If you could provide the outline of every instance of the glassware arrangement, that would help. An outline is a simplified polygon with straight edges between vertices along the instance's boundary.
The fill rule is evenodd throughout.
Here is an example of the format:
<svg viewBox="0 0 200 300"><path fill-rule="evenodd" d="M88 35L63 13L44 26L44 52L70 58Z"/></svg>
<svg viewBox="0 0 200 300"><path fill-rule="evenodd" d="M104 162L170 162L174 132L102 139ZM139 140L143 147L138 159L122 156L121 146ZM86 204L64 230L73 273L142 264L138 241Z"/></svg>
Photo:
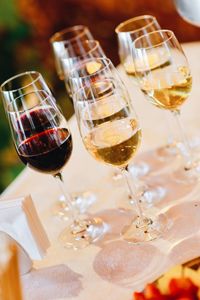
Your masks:
<svg viewBox="0 0 200 300"><path fill-rule="evenodd" d="M106 58L99 58L94 61L98 67L91 75L87 67L94 59L86 60L79 64L70 74L70 82L75 91L73 95L76 115L79 126L81 136L84 144L88 152L98 161L117 167L122 173L127 183L128 188L137 212L132 222L124 229L122 234L124 239L133 243L149 241L159 237L167 226L167 221L163 215L149 216L147 211L143 211L134 183L130 176L128 169L129 163L136 154L140 144L141 136L141 129L126 89L119 76L117 71L110 60ZM81 83L81 86L78 90L76 85Z"/></svg>
<svg viewBox="0 0 200 300"><path fill-rule="evenodd" d="M50 39L54 52L57 71L59 78L65 81L67 91L72 97L79 129L82 140L86 149L95 160L116 168L124 178L131 198L129 208L134 209L132 222L124 227L121 234L123 239L131 243L147 242L159 238L173 224L168 218L156 208L152 210L143 206L145 199L145 192L149 193L147 185L142 192L137 189L142 185L132 178L130 165L140 146L141 136L141 130L138 119L126 88L117 70L106 56L98 41L94 40L88 28L79 24L57 33ZM72 152L72 137L67 123L55 100L51 91L41 74L34 71L29 71L15 76L9 79L1 85L1 92L9 122L13 140L19 157L24 164L37 171L52 175L57 181L65 197L66 207L71 217L69 226L61 233L60 238L65 247L76 249L83 248L101 238L107 229L107 225L99 218L93 218L80 214L74 206L72 196L66 192L62 175L62 170L69 160ZM176 127L179 131L183 142L180 149L185 161L185 170L192 181L196 175L197 165L192 155L179 118L180 108L189 96L192 85L192 78L187 60L182 49L173 32L168 30L161 30L156 18L152 16L145 15L125 21L116 28L119 44L119 55L127 74L132 78L137 79L137 85L149 101L158 108L171 112L176 121ZM154 192L155 202L159 201L159 195Z"/></svg>
<svg viewBox="0 0 200 300"><path fill-rule="evenodd" d="M84 219L79 216L77 211L72 204L71 196L66 192L61 171L70 158L72 151L72 137L67 122L58 107L57 107L55 99L45 91L41 90L42 91L38 91L27 93L16 98L7 106L7 113L14 143L18 155L22 162L29 167L37 171L47 174L51 174L57 181L64 195L71 214L72 221L65 231L61 234L60 238L62 242L66 247L79 248L85 247L103 234L103 222L99 219L91 219L93 218Z"/></svg>

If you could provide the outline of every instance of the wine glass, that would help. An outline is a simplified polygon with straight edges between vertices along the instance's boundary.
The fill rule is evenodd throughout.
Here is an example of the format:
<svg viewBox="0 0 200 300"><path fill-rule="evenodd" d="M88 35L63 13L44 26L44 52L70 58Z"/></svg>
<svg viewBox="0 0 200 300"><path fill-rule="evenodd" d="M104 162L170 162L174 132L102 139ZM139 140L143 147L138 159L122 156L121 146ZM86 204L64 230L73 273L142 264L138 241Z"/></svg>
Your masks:
<svg viewBox="0 0 200 300"><path fill-rule="evenodd" d="M85 40L80 43L80 41L76 41L72 43L70 43L67 41L60 42L64 44L65 52L64 54L63 52L63 58L61 59L61 63L66 89L69 95L72 97L72 95L69 82L69 74L72 69L80 62L85 59L89 58L98 57L105 57L105 53L100 45L99 41L95 40ZM96 64L91 62L88 66L89 70L91 73L96 70Z"/></svg>
<svg viewBox="0 0 200 300"><path fill-rule="evenodd" d="M7 106L16 98L24 94L38 90L42 90L46 91L49 95L53 96L52 91L51 91L42 75L36 71L28 71L23 73L22 73L12 77L7 80L1 85L0 89L4 105L5 110L7 111ZM83 212L91 205L96 201L96 197L93 193L88 191L80 192L73 193L72 197L73 199L73 203L76 207L78 209ZM61 194L59 198L57 203L59 207L54 213L54 214L66 219L68 218L68 206L66 202L65 195Z"/></svg>
<svg viewBox="0 0 200 300"><path fill-rule="evenodd" d="M75 249L82 248L96 240L104 233L104 225L102 221L96 218L94 219L91 218L85 219L80 216L72 204L72 200L70 194L66 193L62 173L63 168L70 158L72 151L72 137L67 122L61 112L57 107L55 99L44 91L40 90L40 91L31 92L18 97L9 104L7 110L8 117L13 139L17 153L23 163L34 170L47 174L51 174L57 181L66 199L72 218L72 222L69 227L65 229L60 238L66 247L71 247Z"/></svg>
<svg viewBox="0 0 200 300"><path fill-rule="evenodd" d="M65 77L63 71L61 63L61 59L66 56L66 49L65 51L66 46L74 43L78 43L81 45L83 41L88 40L93 40L93 37L88 27L87 27L83 25L74 25L76 26L69 27L57 32L50 38L50 42L52 46L55 59L55 64L57 73L60 80L64 80Z"/></svg>
<svg viewBox="0 0 200 300"><path fill-rule="evenodd" d="M132 57L132 44L134 40L140 36L148 33L153 31L160 30L161 28L157 20L154 16L150 15L142 15L130 19L123 22L118 25L115 30L118 38L119 52L120 61L124 68L129 79L131 84L133 82L137 87L137 82L134 65ZM168 112L165 112L164 116L166 120L167 136L168 134L166 146L161 147L155 151L156 158L159 159L159 163L163 162L163 168L165 168L166 164L172 163L177 153L176 147L174 147L176 139L170 125L171 121ZM144 173L150 171L147 164L141 164L140 169L144 168L139 172ZM155 64L157 59L155 52L148 60L153 64ZM133 168L133 174L134 172L134 166L130 166Z"/></svg>
<svg viewBox="0 0 200 300"><path fill-rule="evenodd" d="M154 16L150 15L141 15L143 16L138 16L127 20L121 23L116 27L115 31L117 35L118 41L118 45L120 61L123 66L126 73L130 79L130 83L134 82L137 85L137 81L135 73L133 60L132 55L132 44L135 39L141 35L155 30L160 29L160 25ZM142 192L146 198L147 203L151 205L156 201L162 200L166 194L166 190L161 186L153 187L141 185ZM134 177L136 176L140 177L146 175L151 171L149 165L142 161L134 164L130 164L129 168ZM160 155L156 156L160 158ZM163 155L161 157L163 160ZM166 160L166 154L165 157Z"/></svg>
<svg viewBox="0 0 200 300"><path fill-rule="evenodd" d="M185 161L185 170L193 171L196 165L192 156L190 147L184 132L183 127L180 121L180 109L184 102L186 101L190 94L192 86L192 78L187 60L181 46L172 31L168 30L160 30L149 33L138 38L133 43L133 55L136 73L136 74L140 88L149 101L158 108L170 111L175 118L176 126L179 131L181 143L177 144ZM149 58L154 54L157 58L153 65ZM187 172L192 174L191 179L193 178L194 172Z"/></svg>
<svg viewBox="0 0 200 300"><path fill-rule="evenodd" d="M125 178L130 193L136 209L136 215L133 221L123 229L123 239L134 243L148 241L160 237L166 225L165 217L160 215L157 216L149 215L148 211L143 211L134 181L129 178L128 165L138 150L141 138L141 129L136 115L131 104L127 91L111 61L106 58L98 58L95 62L99 65L99 69L94 73L86 75L88 73L87 64L93 60L86 60L80 64L76 70L72 70L70 74L70 79L71 85L75 87L78 79L79 81L81 75L83 86L73 93L76 116L81 136L84 144L88 152L98 161L117 167ZM79 74L79 78L74 75Z"/></svg>

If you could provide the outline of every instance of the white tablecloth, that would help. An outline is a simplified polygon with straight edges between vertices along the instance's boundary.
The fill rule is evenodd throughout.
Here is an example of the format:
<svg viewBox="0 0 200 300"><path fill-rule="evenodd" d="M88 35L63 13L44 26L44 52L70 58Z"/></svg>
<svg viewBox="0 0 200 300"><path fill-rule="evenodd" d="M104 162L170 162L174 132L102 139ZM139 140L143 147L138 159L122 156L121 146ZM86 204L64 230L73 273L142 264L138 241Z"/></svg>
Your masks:
<svg viewBox="0 0 200 300"><path fill-rule="evenodd" d="M166 210L167 215L174 220L174 224L170 230L162 239L142 245L131 245L116 237L128 219L128 215L116 209L117 202L123 197L127 198L126 191L122 181L114 182L111 177L112 173L111 168L96 161L88 154L84 148L79 135L77 126L74 116L69 122L73 137L74 147L72 157L64 169L64 177L66 185L70 192L88 190L94 191L98 195L98 200L90 209L91 214L97 213L110 223L114 240L109 235L101 242L78 251L71 250L61 247L57 240L59 233L67 224L52 216L52 212L55 206L55 202L59 194L56 184L51 176L41 174L26 168L7 189L2 195L2 199L31 194L43 224L51 241L52 245L43 261L33 263L36 270L22 278L24 289L25 299L32 299L43 300L50 299L103 300L107 298L118 300L130 300L134 289L142 288L147 281L155 279L165 269L176 262L180 262L200 254L199 248L200 244L199 234L200 216L199 188L195 186L192 190L186 185L176 185L171 177L167 174L155 179L169 189L166 200L159 204L161 209ZM161 110L154 108L143 96L134 85L127 83L133 101L140 120L143 131L143 141L140 153L156 147L165 143L167 136L166 124ZM200 109L200 42L183 45L190 64L194 80L192 94L182 108L182 118L185 130L189 135L200 137L199 131L200 125L199 113Z"/></svg>

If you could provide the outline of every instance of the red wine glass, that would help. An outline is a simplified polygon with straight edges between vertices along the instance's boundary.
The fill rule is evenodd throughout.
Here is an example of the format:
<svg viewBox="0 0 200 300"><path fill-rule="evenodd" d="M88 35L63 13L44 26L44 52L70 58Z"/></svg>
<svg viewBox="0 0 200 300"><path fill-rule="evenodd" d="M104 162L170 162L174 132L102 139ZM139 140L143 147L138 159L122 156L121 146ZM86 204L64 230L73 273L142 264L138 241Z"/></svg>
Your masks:
<svg viewBox="0 0 200 300"><path fill-rule="evenodd" d="M72 204L72 200L70 195L66 193L63 179L61 171L70 158L72 151L72 137L67 122L62 113L57 106L54 98L46 92L42 90L39 91L31 92L18 97L9 104L7 108L7 112L12 135L16 150L22 162L32 169L46 174L50 174L56 179L64 194L72 217L72 221L69 227L62 233L60 238L64 243L66 247L71 247L75 249L84 247L100 237L104 231L104 225L102 221L98 219L83 219L77 215L77 212Z"/></svg>
<svg viewBox="0 0 200 300"><path fill-rule="evenodd" d="M50 95L53 96L53 94L42 74L36 71L28 71L21 73L14 76L5 81L1 86L0 89L5 111L7 111L7 106L16 98L27 93L39 90L43 90ZM83 212L87 210L89 206L90 206L95 202L96 198L95 194L89 191L84 191L82 192L76 192L72 194L73 204L79 211ZM69 218L69 210L64 194L59 195L59 199L56 204L56 209L54 209L54 215L57 215L65 220Z"/></svg>

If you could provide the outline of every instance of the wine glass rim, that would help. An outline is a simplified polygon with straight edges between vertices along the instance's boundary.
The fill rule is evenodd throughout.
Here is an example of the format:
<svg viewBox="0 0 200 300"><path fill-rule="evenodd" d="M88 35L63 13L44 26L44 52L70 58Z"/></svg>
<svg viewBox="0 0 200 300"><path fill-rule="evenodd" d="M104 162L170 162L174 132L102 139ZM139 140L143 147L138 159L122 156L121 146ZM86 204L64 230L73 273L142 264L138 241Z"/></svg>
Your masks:
<svg viewBox="0 0 200 300"><path fill-rule="evenodd" d="M38 80L38 78L42 77L41 73L40 73L37 71L26 71L24 72L23 72L19 74L15 75L11 77L5 81L0 85L0 90L2 93L5 92L12 92L23 89L24 88L28 87L28 86L33 84L34 82ZM17 78L25 75L29 75L30 74L36 74L37 76L31 83L27 84L22 87L14 89L4 90L3 89L7 83Z"/></svg>
<svg viewBox="0 0 200 300"><path fill-rule="evenodd" d="M137 32L148 27L153 24L154 21L157 21L156 17L152 15L143 15L135 17L134 17L122 22L115 28L115 32L118 34L124 34ZM137 29L136 29L129 31L122 31L119 29L126 25L134 21L136 21L142 19L148 19L149 17L152 21L149 23Z"/></svg>
<svg viewBox="0 0 200 300"><path fill-rule="evenodd" d="M95 39L90 39L89 38L85 39L82 43L81 41L81 44L86 43L92 43L93 42L99 45L100 45L100 42L99 41ZM67 47L70 47L70 45L67 40L63 40L65 41L59 41L65 45L66 43ZM73 45L78 42L76 41L75 41L71 44Z"/></svg>
<svg viewBox="0 0 200 300"><path fill-rule="evenodd" d="M151 49L156 47L160 47L158 46L162 45L167 42L173 38L176 38L174 32L170 30L166 29L160 29L162 30L158 30L147 33L143 35L142 35L134 40L132 44L134 46L134 50L140 49L144 49L146 50ZM143 47L139 47L135 46L138 41L139 40L144 38L148 36L149 38L149 36L157 34L158 33L169 33L170 36L166 37L166 39L164 39L164 40L153 45L148 45L147 47L141 46Z"/></svg>
<svg viewBox="0 0 200 300"><path fill-rule="evenodd" d="M112 61L109 58L105 57L94 57L96 58L91 58L85 59L80 63L77 65L80 66L84 65L88 62L101 61L106 61L106 65L103 66L103 68L101 68L93 73L89 75L80 76L78 77L82 79L89 78L92 76L93 76L97 75L100 71L101 72L106 68L107 68L111 65L113 65ZM69 73L69 79L77 78L77 76L72 76L77 69L75 66Z"/></svg>
<svg viewBox="0 0 200 300"><path fill-rule="evenodd" d="M75 26L71 26L61 30L55 33L51 36L49 40L52 44L56 42L61 42L66 41L71 42L75 40L84 34L84 33L87 29L89 32L89 28L87 26L83 25L73 25ZM81 32L75 36L67 40L66 39L60 40L57 38L61 38L65 33L72 32L78 30L79 30L79 29L83 31Z"/></svg>
<svg viewBox="0 0 200 300"><path fill-rule="evenodd" d="M7 109L7 113L10 114L22 113L28 111L29 111L33 109L39 105L38 103L33 105L33 106L26 109L14 111L15 110L10 110L9 107L20 98L21 98L27 95L34 94L41 92L43 92L46 96L45 98L41 100L41 104L46 101L49 97L53 97L44 90L34 90L36 91L32 91L19 96L14 99L8 104Z"/></svg>
<svg viewBox="0 0 200 300"><path fill-rule="evenodd" d="M65 57L62 57L61 60L64 60L77 57L77 58L79 57L83 57L87 55L88 54L89 54L94 51L100 46L101 48L100 43L98 40L88 39L84 41L83 42L89 45L89 43L94 42L95 42L95 46L86 53L81 55L77 55ZM70 44L68 44L68 47L70 47ZM103 49L101 49L102 51L103 53ZM65 40L64 43L65 45Z"/></svg>

